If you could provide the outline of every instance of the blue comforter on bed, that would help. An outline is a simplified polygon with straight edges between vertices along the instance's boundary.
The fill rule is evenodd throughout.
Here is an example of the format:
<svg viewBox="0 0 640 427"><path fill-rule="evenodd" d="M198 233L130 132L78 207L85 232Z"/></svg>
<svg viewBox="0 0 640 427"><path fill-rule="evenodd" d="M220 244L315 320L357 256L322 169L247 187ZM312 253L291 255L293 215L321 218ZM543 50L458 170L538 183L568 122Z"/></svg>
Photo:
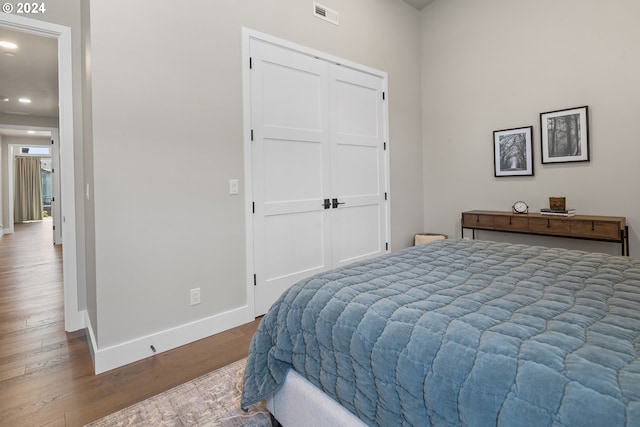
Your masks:
<svg viewBox="0 0 640 427"><path fill-rule="evenodd" d="M547 426L640 426L640 261L618 256L480 241L445 240L368 260L306 279L286 291L263 319L252 342L246 369L241 404L244 409L279 389L289 368L298 372L369 425L392 426Z"/></svg>

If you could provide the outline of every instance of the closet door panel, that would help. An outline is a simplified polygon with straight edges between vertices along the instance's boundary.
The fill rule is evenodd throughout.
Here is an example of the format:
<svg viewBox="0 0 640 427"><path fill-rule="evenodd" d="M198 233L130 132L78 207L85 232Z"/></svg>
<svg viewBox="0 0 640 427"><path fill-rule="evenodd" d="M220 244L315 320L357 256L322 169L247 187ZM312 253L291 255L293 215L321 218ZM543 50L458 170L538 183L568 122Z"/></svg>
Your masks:
<svg viewBox="0 0 640 427"><path fill-rule="evenodd" d="M329 174L327 64L315 58L253 39L251 45L252 68L251 75L251 124L254 138L251 144L254 225L255 315L264 314L281 293L297 281L331 267L330 240L330 218L323 205L324 199L328 197L330 182Z"/></svg>
<svg viewBox="0 0 640 427"><path fill-rule="evenodd" d="M337 267L352 262L382 254L386 251L386 235L385 231L386 217L383 110L383 79L370 74L334 64L330 69L330 131L332 168L331 181L332 197L337 198L340 204L332 213L332 266Z"/></svg>

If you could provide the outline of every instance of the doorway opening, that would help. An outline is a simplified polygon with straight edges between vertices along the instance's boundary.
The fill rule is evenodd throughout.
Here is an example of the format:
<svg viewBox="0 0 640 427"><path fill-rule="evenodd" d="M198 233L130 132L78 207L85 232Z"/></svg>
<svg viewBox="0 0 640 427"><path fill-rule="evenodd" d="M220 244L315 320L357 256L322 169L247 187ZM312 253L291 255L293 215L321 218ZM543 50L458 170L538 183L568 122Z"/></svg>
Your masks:
<svg viewBox="0 0 640 427"><path fill-rule="evenodd" d="M72 51L71 28L56 24L9 14L0 14L0 27L50 38L56 39L58 48L58 73L57 77L58 89L58 110L57 133L51 137L58 140L60 157L60 203L61 235L63 259L64 305L65 330L69 332L85 328L85 313L79 310L78 297L78 279L76 225L75 178L73 108Z"/></svg>
<svg viewBox="0 0 640 427"><path fill-rule="evenodd" d="M53 244L62 245L62 225L60 209L60 176L59 169L60 159L58 147L58 129L30 127L31 132L35 132L30 138L16 137L10 138L12 130L17 135L25 130L20 130L18 126L10 128L0 127L0 131L8 141L6 153L6 159L2 160L2 165L7 171L4 176L6 180L4 187L7 193L4 198L5 208L5 234L12 234L16 223L24 222L26 218L20 212L16 215L16 201L20 200L16 175L17 169L16 163L18 158L41 158L41 191L42 217L51 223L51 235ZM39 220L39 217L27 219ZM31 210L35 212L35 207Z"/></svg>
<svg viewBox="0 0 640 427"><path fill-rule="evenodd" d="M59 160L57 149L57 144L39 145L35 144L33 139L24 144L8 144L8 184L9 194L8 200L9 223L8 232L13 233L15 224L32 221L45 220L51 222L51 237L53 244L61 245L60 218L58 203L60 196L59 174L55 173ZM30 160L34 161L32 168L25 168L24 164ZM21 177L27 171L34 176ZM47 136L46 141L52 141L51 137ZM39 162L37 167L34 158ZM39 177L36 183L36 173Z"/></svg>

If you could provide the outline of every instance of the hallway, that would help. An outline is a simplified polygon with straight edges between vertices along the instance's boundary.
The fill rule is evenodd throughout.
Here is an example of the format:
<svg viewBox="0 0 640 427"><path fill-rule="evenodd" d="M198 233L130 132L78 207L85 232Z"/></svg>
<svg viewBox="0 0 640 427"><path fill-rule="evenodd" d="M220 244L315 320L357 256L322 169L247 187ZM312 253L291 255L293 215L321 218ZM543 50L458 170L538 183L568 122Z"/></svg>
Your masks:
<svg viewBox="0 0 640 427"><path fill-rule="evenodd" d="M83 330L69 335L64 332L62 259L62 248L52 244L52 220L15 225L15 233L0 237L0 424L7 425L64 425L63 407L68 403L69 389L73 384L70 380L79 373L83 374L92 373L93 368Z"/></svg>

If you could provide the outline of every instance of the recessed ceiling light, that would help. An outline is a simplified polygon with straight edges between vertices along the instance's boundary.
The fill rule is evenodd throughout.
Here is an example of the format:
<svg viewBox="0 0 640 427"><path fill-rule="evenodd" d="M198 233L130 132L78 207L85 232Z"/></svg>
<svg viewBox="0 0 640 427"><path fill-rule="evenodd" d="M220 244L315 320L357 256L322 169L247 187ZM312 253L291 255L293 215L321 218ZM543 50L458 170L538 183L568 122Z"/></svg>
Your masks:
<svg viewBox="0 0 640 427"><path fill-rule="evenodd" d="M10 100L10 98L2 96L0 96L0 100L3 102L9 102Z"/></svg>
<svg viewBox="0 0 640 427"><path fill-rule="evenodd" d="M0 41L0 47L6 48L9 49L17 49L18 46L14 43L6 41Z"/></svg>
<svg viewBox="0 0 640 427"><path fill-rule="evenodd" d="M28 104L32 102L31 99L27 98L26 98L22 97L24 98L19 98L18 102L19 101L21 103Z"/></svg>
<svg viewBox="0 0 640 427"><path fill-rule="evenodd" d="M37 132L33 130L28 130L27 133L30 134L34 134Z"/></svg>

